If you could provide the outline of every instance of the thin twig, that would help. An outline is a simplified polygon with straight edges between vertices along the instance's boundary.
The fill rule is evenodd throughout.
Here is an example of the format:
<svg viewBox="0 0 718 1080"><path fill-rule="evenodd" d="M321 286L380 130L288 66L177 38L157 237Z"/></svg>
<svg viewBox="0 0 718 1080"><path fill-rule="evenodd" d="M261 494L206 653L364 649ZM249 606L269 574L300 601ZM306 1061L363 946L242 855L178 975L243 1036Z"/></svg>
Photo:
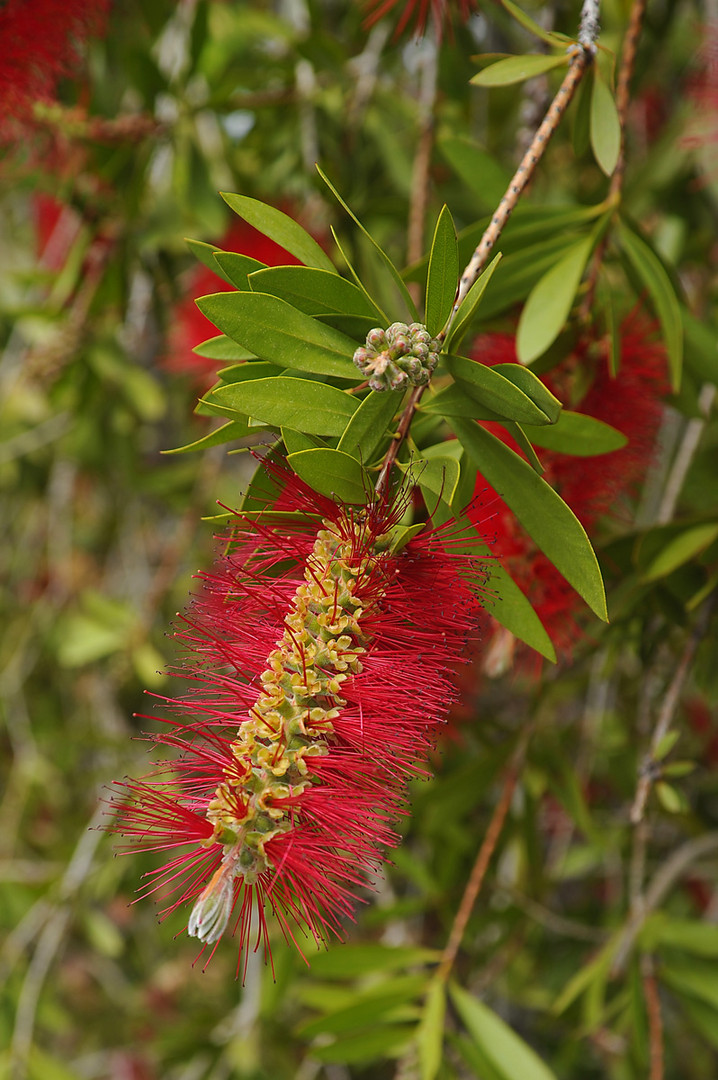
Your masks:
<svg viewBox="0 0 718 1080"><path fill-rule="evenodd" d="M680 444L669 473L656 519L658 524L666 524L672 519L683 484L698 447L704 429L710 417L716 394L716 386L706 382L699 393L698 405L701 416L690 419L687 423Z"/></svg>
<svg viewBox="0 0 718 1080"><path fill-rule="evenodd" d="M624 38L616 89L616 105L620 128L620 148L617 162L610 181L607 205L619 206L626 164L625 145L625 133L630 97L630 86L634 69L638 43L646 7L646 0L634 0L629 19L629 24ZM594 252L587 280L587 287L580 309L579 316L584 322L588 320L592 307L600 269L604 259L608 240L608 232L605 230Z"/></svg>
<svg viewBox="0 0 718 1080"><path fill-rule="evenodd" d="M481 889L489 863L497 845L513 796L520 773L532 729L528 725L524 730L505 775L500 799L496 805L479 850L450 932L436 975L440 981L447 981L459 950L468 922Z"/></svg>
<svg viewBox="0 0 718 1080"><path fill-rule="evenodd" d="M441 343L445 340L461 302L484 267L491 251L536 169L562 116L593 57L594 45L586 43L577 47L572 57L568 71L542 122L496 210L473 255L460 278L452 313L446 327L437 337ZM385 493L391 469L410 427L412 418L426 387L418 387L413 390L402 414L397 431L385 458L376 486L377 495ZM587 2L584 7L594 9L595 3Z"/></svg>
<svg viewBox="0 0 718 1080"><path fill-rule="evenodd" d="M650 1064L649 1080L664 1080L663 1026L658 988L655 976L651 957L647 955L642 958L642 982L648 1020Z"/></svg>
<svg viewBox="0 0 718 1080"><path fill-rule="evenodd" d="M670 728L687 677L699 645L706 633L718 598L718 593L714 592L705 602L691 634L686 643L681 657L665 695L651 739L650 746L641 763L634 802L630 814L630 820L635 826L642 821L651 787L656 777L657 760L656 753L660 743Z"/></svg>
<svg viewBox="0 0 718 1080"><path fill-rule="evenodd" d="M419 135L414 156L411 186L410 207L407 240L407 263L410 265L421 258L424 248L424 232L428 199L429 176L434 137L434 109L436 101L438 73L438 48L434 40L427 38L422 45L424 51L420 65L419 122Z"/></svg>

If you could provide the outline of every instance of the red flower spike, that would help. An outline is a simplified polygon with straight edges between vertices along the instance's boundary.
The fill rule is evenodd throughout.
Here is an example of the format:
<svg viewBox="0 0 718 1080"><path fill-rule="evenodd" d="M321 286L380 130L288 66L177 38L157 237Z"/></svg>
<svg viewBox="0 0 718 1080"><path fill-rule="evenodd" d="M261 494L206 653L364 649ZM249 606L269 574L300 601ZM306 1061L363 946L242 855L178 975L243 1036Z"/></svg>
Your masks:
<svg viewBox="0 0 718 1080"><path fill-rule="evenodd" d="M344 506L315 493L298 479L270 466L283 485L281 509L312 516L283 522L237 518L228 552L207 575L177 635L186 646L189 661L177 673L191 684L185 698L168 702L175 713L189 713L188 720L166 719L167 731L149 737L180 755L160 762L147 778L118 785L125 791L111 829L130 837L130 846L171 853L165 866L151 873L141 892L163 897L162 917L192 901L187 931L213 950L228 925L239 938L240 964L252 925L270 957L268 914L273 913L286 940L295 941L298 931L320 943L343 935L343 920L351 918L357 891L399 838L391 826L405 806L407 780L422 774L438 728L457 695L451 678L479 624L478 575L473 559L455 544L448 528L427 529L396 554L387 542L404 509L402 502L373 501L365 508ZM431 623L426 618L426 596L432 596Z"/></svg>
<svg viewBox="0 0 718 1080"><path fill-rule="evenodd" d="M419 38L424 35L430 16L437 42L441 42L445 26L452 32L452 20L457 16L465 23L477 9L476 0L365 0L365 7L369 13L365 21L365 26L369 28L396 8L403 6L394 34L396 40L406 28L411 27L413 36Z"/></svg>
<svg viewBox="0 0 718 1080"><path fill-rule="evenodd" d="M617 378L610 377L605 348L589 336L579 341L572 354L542 379L549 389L563 401L571 401L575 373L595 369L594 379L579 405L569 405L620 430L629 440L625 447L612 453L579 458L546 450L539 450L545 479L557 490L589 533L601 517L615 510L617 499L634 494L651 460L662 413L661 396L668 392L665 346L655 333L655 326L637 309L624 320L620 329L621 367ZM494 554L503 561L531 601L559 653L568 658L581 633L577 620L581 599L520 527L509 509L501 502L495 519L496 538L492 545ZM492 333L476 340L471 356L487 366L517 362L513 336ZM486 423L491 432L508 443L512 440L501 425ZM512 658L495 656L490 648L488 656L498 671ZM476 492L487 490L486 482L479 476Z"/></svg>

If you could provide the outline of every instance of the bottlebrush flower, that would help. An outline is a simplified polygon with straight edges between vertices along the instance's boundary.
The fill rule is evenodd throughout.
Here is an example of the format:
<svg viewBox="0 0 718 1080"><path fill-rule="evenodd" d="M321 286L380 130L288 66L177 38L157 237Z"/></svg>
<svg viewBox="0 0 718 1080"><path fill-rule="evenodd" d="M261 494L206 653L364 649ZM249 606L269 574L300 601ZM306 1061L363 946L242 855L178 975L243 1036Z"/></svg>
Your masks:
<svg viewBox="0 0 718 1080"><path fill-rule="evenodd" d="M191 350L216 333L216 328L199 310L195 302L196 297L220 291L227 291L233 288L201 263L192 268L188 281L185 298L175 307L170 331L167 351L161 365L167 370L177 374L190 374L204 387L211 383L217 368L217 361L199 356ZM247 255L269 266L288 265L299 265L299 260L263 234L240 219L235 218L216 248Z"/></svg>
<svg viewBox="0 0 718 1080"><path fill-rule="evenodd" d="M398 837L391 827L405 804L407 780L420 774L439 724L456 696L450 677L478 623L477 570L470 556L462 554L446 529L427 528L399 552L393 552L388 539L404 510L403 499L392 503L376 498L365 508L346 506L312 492L300 479L273 468L285 486L272 515L236 519L228 551L204 580L177 634L190 654L179 674L192 684L186 697L169 703L175 716L151 741L180 752L142 780L128 781L112 828L148 850L168 852L167 864L150 874L141 894L163 896L162 917L192 902L187 930L213 951L228 925L239 938L238 972L251 927L270 958L268 914L274 914L285 939L296 942L298 931L320 943L342 934L342 921L351 916L357 890ZM432 599L431 618L427 620L426 597Z"/></svg>
<svg viewBox="0 0 718 1080"><path fill-rule="evenodd" d="M103 32L109 0L7 0L0 8L0 140L10 141L16 138L24 125L32 122L32 111L35 103L52 101L59 78L76 76L82 42L90 35L97 35Z"/></svg>
<svg viewBox="0 0 718 1080"><path fill-rule="evenodd" d="M591 531L602 516L615 510L618 499L633 494L649 466L662 413L661 396L667 392L665 344L655 334L655 325L636 310L625 319L620 329L621 366L616 379L609 374L606 345L587 336L579 341L572 354L542 379L549 389L562 400L572 402L570 407L614 426L629 439L625 448L593 457L577 457L539 449L545 479L557 490L587 531ZM575 592L520 527L510 510L498 499L495 522L496 540L491 546L529 597L559 653L568 658L581 631L576 620L581 601ZM492 333L476 340L471 356L489 366L517 361L513 336ZM579 404L574 404L574 390L592 371L594 377ZM500 424L484 424L507 443L510 438ZM487 489L480 476L476 491Z"/></svg>
<svg viewBox="0 0 718 1080"><path fill-rule="evenodd" d="M432 21L437 41L441 41L445 26L451 30L453 20L457 15L465 23L477 8L475 0L366 0L365 7L369 13L364 23L368 28L398 7L402 8L399 20L396 26L394 37L399 37L407 27L411 27L413 35L418 38L424 35L430 16Z"/></svg>

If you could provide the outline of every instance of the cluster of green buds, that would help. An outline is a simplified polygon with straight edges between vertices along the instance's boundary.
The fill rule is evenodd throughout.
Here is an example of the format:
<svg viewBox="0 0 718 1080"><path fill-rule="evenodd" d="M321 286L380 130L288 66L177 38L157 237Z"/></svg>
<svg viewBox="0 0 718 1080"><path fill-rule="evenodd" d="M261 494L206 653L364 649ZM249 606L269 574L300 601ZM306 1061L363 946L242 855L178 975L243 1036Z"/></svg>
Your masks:
<svg viewBox="0 0 718 1080"><path fill-rule="evenodd" d="M432 339L425 326L419 323L408 324L395 322L386 329L374 328L367 335L366 344L356 349L352 360L360 371L369 378L370 389L381 391L388 389L402 392L408 385L419 386L427 384L438 362L441 343L436 339Z"/></svg>

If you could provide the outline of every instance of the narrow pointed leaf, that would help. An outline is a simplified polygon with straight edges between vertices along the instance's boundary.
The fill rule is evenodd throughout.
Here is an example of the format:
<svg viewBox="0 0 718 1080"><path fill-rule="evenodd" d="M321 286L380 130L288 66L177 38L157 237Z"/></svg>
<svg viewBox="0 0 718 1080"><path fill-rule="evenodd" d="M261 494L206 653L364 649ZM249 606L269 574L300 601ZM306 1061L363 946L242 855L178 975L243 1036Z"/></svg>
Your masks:
<svg viewBox="0 0 718 1080"><path fill-rule="evenodd" d="M248 427L246 418L230 421L213 431L191 443L175 449L160 451L168 455L202 450L234 440L245 437L248 433Z"/></svg>
<svg viewBox="0 0 718 1080"><path fill-rule="evenodd" d="M550 419L546 412L529 397L522 389L496 369L467 358L452 355L446 358L446 365L451 375L470 396L500 415L515 421L533 424L548 424Z"/></svg>
<svg viewBox="0 0 718 1080"><path fill-rule="evenodd" d="M555 340L565 325L594 242L592 234L572 246L552 269L547 272L533 288L522 311L517 331L516 344L517 356L522 363L528 364L542 355Z"/></svg>
<svg viewBox="0 0 718 1080"><path fill-rule="evenodd" d="M571 40L564 35L546 30L542 27L517 5L511 0L499 0L502 5L513 17L522 26L539 39L552 46L564 43Z"/></svg>
<svg viewBox="0 0 718 1080"><path fill-rule="evenodd" d="M212 398L222 405L277 427L290 427L308 434L335 436L341 435L357 406L356 400L334 387L322 383L283 376L228 384L214 391Z"/></svg>
<svg viewBox="0 0 718 1080"><path fill-rule="evenodd" d="M451 985L450 991L453 1002L461 1018L472 1038L505 1080L558 1080L555 1075L530 1046L526 1043L495 1013L477 998L455 985Z"/></svg>
<svg viewBox="0 0 718 1080"><path fill-rule="evenodd" d="M520 364L510 363L504 363L493 365L492 370L500 374L515 385L545 413L551 424L555 424L562 414L562 404L531 370Z"/></svg>
<svg viewBox="0 0 718 1080"><path fill-rule="evenodd" d="M503 421L503 425L523 452L532 468L541 477L545 471L532 445L520 424L509 421Z"/></svg>
<svg viewBox="0 0 718 1080"><path fill-rule="evenodd" d="M564 410L556 423L550 427L531 428L527 433L532 443L540 447L565 454L583 457L589 457L613 452L624 447L628 441L625 435L617 429L598 419L581 413Z"/></svg>
<svg viewBox="0 0 718 1080"><path fill-rule="evenodd" d="M287 461L295 472L317 492L350 503L365 503L371 490L371 485L366 473L358 461L347 454L337 450L320 448L301 451L288 456Z"/></svg>
<svg viewBox="0 0 718 1080"><path fill-rule="evenodd" d="M439 136L438 144L442 155L458 176L470 189L479 202L479 210L490 210L497 205L507 189L512 173L505 168L486 150L470 138L452 135Z"/></svg>
<svg viewBox="0 0 718 1080"><path fill-rule="evenodd" d="M241 195L222 192L222 197L230 208L238 215L259 231L296 257L305 265L336 272L332 262L315 239L295 221L282 212L257 200Z"/></svg>
<svg viewBox="0 0 718 1080"><path fill-rule="evenodd" d="M214 251L214 259L221 272L221 276L239 290L248 291L252 288L248 279L249 274L264 268L266 264L261 261L245 255L230 252Z"/></svg>
<svg viewBox="0 0 718 1080"><path fill-rule="evenodd" d="M228 285L234 284L219 266L214 257L215 253L220 250L216 245L209 244L185 237L185 241L193 255L211 271L223 279Z"/></svg>
<svg viewBox="0 0 718 1080"><path fill-rule="evenodd" d="M474 317L483 297L485 291L502 257L500 251L471 287L459 307L447 339L447 349L454 352L469 327L471 321Z"/></svg>
<svg viewBox="0 0 718 1080"><path fill-rule="evenodd" d="M504 500L539 547L600 618L606 620L607 614L604 587L596 557L584 529L571 510L548 484L526 463L494 436L476 424L460 419L451 419L451 425L479 471Z"/></svg>
<svg viewBox="0 0 718 1080"><path fill-rule="evenodd" d="M253 291L278 296L299 310L310 315L337 313L342 314L367 316L374 320L372 326L376 324L378 313L365 294L352 283L334 273L320 269L301 266L259 267L251 276L249 286Z"/></svg>
<svg viewBox="0 0 718 1080"><path fill-rule="evenodd" d="M402 298L412 319L418 321L418 312L402 278L392 261L357 218L318 165L317 170L320 176L345 211L352 219L378 255L388 271Z"/></svg>
<svg viewBox="0 0 718 1080"><path fill-rule="evenodd" d="M595 159L602 171L609 177L614 171L619 157L621 142L621 128L615 101L610 89L601 76L598 67L594 65L590 118L590 140Z"/></svg>
<svg viewBox="0 0 718 1080"><path fill-rule="evenodd" d="M634 270L646 288L661 325L668 355L672 386L676 391L680 388L683 354L683 332L680 305L671 281L660 260L647 243L625 224L621 222L619 232L621 246Z"/></svg>
<svg viewBox="0 0 718 1080"><path fill-rule="evenodd" d="M255 354L242 347L234 340L223 334L213 337L195 347L192 351L199 356L224 362L241 361L254 358Z"/></svg>
<svg viewBox="0 0 718 1080"><path fill-rule="evenodd" d="M566 53L562 55L529 54L518 56L512 56L492 64L484 69L469 80L471 84L487 88L511 85L537 76L559 67L566 67L570 61Z"/></svg>
<svg viewBox="0 0 718 1080"><path fill-rule="evenodd" d="M200 310L226 334L265 360L299 370L341 377L358 381L359 375L351 360L357 343L341 333L318 322L279 298L267 294L238 292L213 294L200 298L197 303Z"/></svg>
<svg viewBox="0 0 718 1080"><path fill-rule="evenodd" d="M458 284L459 266L458 248L455 227L448 207L444 205L438 218L431 248L427 279L425 312L426 326L430 335L434 337L442 330L451 312Z"/></svg>
<svg viewBox="0 0 718 1080"><path fill-rule="evenodd" d="M365 464L369 464L375 452L381 443L394 416L401 406L402 395L386 391L382 392L371 391L355 411L341 436L337 449L350 455Z"/></svg>
<svg viewBox="0 0 718 1080"><path fill-rule="evenodd" d="M421 1080L435 1080L442 1060L442 1056L446 1002L446 992L444 983L434 978L430 984L417 1034L417 1045Z"/></svg>

